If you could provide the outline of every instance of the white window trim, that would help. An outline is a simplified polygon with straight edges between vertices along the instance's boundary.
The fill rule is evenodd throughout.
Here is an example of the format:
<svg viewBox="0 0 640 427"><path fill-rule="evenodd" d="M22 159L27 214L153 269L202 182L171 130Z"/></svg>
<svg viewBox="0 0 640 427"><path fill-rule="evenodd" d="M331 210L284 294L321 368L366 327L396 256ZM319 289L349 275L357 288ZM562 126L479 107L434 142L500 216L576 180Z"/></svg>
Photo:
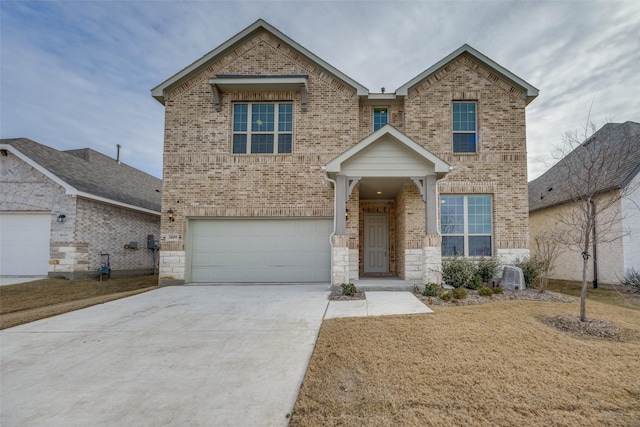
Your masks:
<svg viewBox="0 0 640 427"><path fill-rule="evenodd" d="M259 102L234 102L232 105L232 118L231 123L232 131L231 150L233 155L252 154L291 154L293 151L293 101L267 102L257 101ZM263 105L265 104L270 104L274 105L274 131L266 132L255 132L251 130L252 105ZM274 151L265 153L266 152L252 153L251 150L251 135L274 135ZM286 105L284 104L292 105L292 128L290 132L279 131L279 105ZM235 105L247 105L247 131L245 132L237 131L233 130L235 120ZM246 148L246 152L239 153L233 152L233 135L247 135ZM281 135L291 135L291 152L279 153L278 136Z"/></svg>
<svg viewBox="0 0 640 427"><path fill-rule="evenodd" d="M378 109L385 109L387 113L387 121L384 125L389 124L389 114L390 114L388 106L374 106L372 112L372 129L374 132L376 131L375 126L376 125L375 120L375 111ZM381 126L382 127L385 125Z"/></svg>
<svg viewBox="0 0 640 427"><path fill-rule="evenodd" d="M445 194L440 194L440 197L445 196L463 196L463 214L464 218L463 227L463 234L458 233L456 234L447 234L441 233L442 236L461 237L462 235L463 239L464 257L479 257L477 256L469 256L469 236L478 237L487 236L491 237L491 254L487 256L495 256L494 243L495 242L494 235L494 198L492 194L476 194L472 193L468 194L449 193ZM489 196L491 203L491 233L469 235L469 228L468 204L468 196ZM443 257L452 257L456 255L443 255Z"/></svg>
<svg viewBox="0 0 640 427"><path fill-rule="evenodd" d="M472 100L457 100L453 101L451 109L451 128L452 132L451 147L453 153L457 155L462 155L477 154L479 150L480 143L478 123L479 111L478 101ZM475 131L457 131L453 130L454 119L453 118L453 104L475 104ZM475 134L475 151L455 151L454 142L454 134Z"/></svg>

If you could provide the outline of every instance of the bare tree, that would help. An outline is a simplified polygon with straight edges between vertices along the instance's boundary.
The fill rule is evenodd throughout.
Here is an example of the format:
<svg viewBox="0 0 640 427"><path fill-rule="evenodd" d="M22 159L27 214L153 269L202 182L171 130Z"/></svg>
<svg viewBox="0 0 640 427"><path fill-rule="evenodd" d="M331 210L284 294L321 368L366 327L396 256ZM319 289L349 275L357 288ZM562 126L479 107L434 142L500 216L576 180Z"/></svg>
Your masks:
<svg viewBox="0 0 640 427"><path fill-rule="evenodd" d="M586 321L587 274L589 258L594 255L589 251L598 244L611 242L622 238L624 234L611 232L613 228L622 220L621 200L633 191L632 185L621 186L620 182L638 166L639 138L626 138L620 125L609 123L596 132L594 124L588 123L582 135L577 132L568 132L564 134L563 145L559 150L561 159L554 167L556 171L555 188L547 190L559 196L566 207L555 219L564 226L564 232L554 235L554 239L560 244L570 250L578 252L582 258L582 284L580 306L580 321Z"/></svg>
<svg viewBox="0 0 640 427"><path fill-rule="evenodd" d="M556 261L562 250L562 246L558 243L557 232L553 235L547 233L534 237L535 249L533 257L540 269L539 284L539 289L542 293L546 288L548 283L549 277L554 270Z"/></svg>

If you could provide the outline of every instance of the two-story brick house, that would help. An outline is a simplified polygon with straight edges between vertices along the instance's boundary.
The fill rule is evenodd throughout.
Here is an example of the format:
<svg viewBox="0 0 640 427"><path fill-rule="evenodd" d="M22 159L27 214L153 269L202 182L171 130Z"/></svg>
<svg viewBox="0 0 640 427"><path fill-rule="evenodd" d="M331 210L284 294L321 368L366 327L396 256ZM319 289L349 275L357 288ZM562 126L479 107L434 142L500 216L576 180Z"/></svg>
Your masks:
<svg viewBox="0 0 640 427"><path fill-rule="evenodd" d="M329 282L338 284L369 276L393 276L418 282L438 281L442 256L497 256L506 262L528 253L529 242L526 155L525 107L539 94L537 89L466 44L391 93L373 93L265 22L259 20L152 90L152 95L165 106L164 180L160 283L209 282Z"/></svg>

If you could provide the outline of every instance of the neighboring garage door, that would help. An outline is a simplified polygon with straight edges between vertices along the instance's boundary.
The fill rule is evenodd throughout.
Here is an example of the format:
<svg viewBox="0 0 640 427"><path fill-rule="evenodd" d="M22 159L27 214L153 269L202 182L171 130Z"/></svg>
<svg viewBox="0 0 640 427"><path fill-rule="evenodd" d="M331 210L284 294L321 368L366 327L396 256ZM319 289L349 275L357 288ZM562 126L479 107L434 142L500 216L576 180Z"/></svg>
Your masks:
<svg viewBox="0 0 640 427"><path fill-rule="evenodd" d="M50 254L50 237L51 213L8 213L2 212L0 216L0 275L7 276L46 276L48 272L48 265Z"/></svg>
<svg viewBox="0 0 640 427"><path fill-rule="evenodd" d="M330 282L330 243L329 238L332 231L332 219L207 219L189 220L190 264L190 281L195 283L256 282L285 283L290 282Z"/></svg>

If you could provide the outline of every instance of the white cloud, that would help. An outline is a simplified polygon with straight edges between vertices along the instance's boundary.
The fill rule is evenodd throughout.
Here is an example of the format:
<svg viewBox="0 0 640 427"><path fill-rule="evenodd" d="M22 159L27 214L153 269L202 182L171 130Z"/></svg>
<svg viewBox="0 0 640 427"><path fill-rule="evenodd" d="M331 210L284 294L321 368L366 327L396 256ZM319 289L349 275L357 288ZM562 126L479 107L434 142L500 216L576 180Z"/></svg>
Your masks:
<svg viewBox="0 0 640 427"><path fill-rule="evenodd" d="M194 2L133 1L123 2L35 2L1 1L0 137L24 136L62 150L87 146L114 156L116 144L123 144L123 161L159 177L161 173L163 129L163 107L151 98L149 90L262 17L299 43L375 93L384 85L390 93L466 42L539 89L541 94L527 109L529 164L530 179L540 174L553 162L552 147L559 144L563 133L584 127L592 103L591 120L600 126L606 121L639 121L640 99L636 95L640 82L640 6L635 2L526 2L514 1L472 2L284 1Z"/></svg>

